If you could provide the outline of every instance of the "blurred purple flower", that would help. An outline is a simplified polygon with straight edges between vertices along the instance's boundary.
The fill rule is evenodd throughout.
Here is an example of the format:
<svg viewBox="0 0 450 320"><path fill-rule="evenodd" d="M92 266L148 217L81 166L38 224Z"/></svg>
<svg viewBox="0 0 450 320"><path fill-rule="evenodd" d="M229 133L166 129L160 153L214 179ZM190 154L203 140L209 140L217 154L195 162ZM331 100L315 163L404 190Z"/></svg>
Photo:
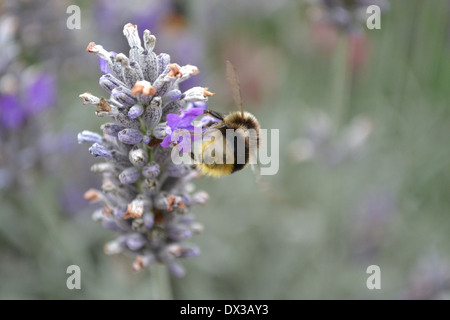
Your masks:
<svg viewBox="0 0 450 320"><path fill-rule="evenodd" d="M353 254L357 257L362 258L370 258L377 254L382 246L397 206L396 200L393 194L385 190L377 190L368 193L361 199L356 208L355 215L352 219L354 233L351 242L351 246L353 250Z"/></svg>
<svg viewBox="0 0 450 320"><path fill-rule="evenodd" d="M0 121L2 128L11 129L16 129L22 126L27 118L55 105L56 96L56 86L54 77L52 75L45 73L41 73L33 78L29 85L23 85L21 88L19 82L18 86L17 93L6 93L0 96Z"/></svg>
<svg viewBox="0 0 450 320"><path fill-rule="evenodd" d="M56 98L56 87L55 80L54 76L46 73L41 73L36 76L28 87L25 92L25 101L24 105L26 109L30 115L36 114L54 105Z"/></svg>
<svg viewBox="0 0 450 320"><path fill-rule="evenodd" d="M17 96L9 94L5 94L0 97L0 122L2 128L11 129L16 129L22 125L25 120L26 116L22 107L18 100Z"/></svg>

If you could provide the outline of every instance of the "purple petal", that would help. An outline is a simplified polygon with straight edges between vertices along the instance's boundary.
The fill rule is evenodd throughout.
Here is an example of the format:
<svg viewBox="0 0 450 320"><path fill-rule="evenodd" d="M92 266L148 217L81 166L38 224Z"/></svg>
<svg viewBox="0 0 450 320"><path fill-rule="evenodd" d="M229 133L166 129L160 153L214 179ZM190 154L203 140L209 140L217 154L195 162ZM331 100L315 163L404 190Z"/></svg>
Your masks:
<svg viewBox="0 0 450 320"><path fill-rule="evenodd" d="M111 73L108 62L107 60L103 60L102 58L98 57L100 70L104 73L106 74ZM110 53L115 56L116 54L116 52L112 51Z"/></svg>
<svg viewBox="0 0 450 320"><path fill-rule="evenodd" d="M182 118L178 124L178 128L182 128L187 129L188 126L191 126L191 124L196 118L204 113L204 110L200 108L192 108L184 113L182 116Z"/></svg>
<svg viewBox="0 0 450 320"><path fill-rule="evenodd" d="M12 95L4 95L0 97L0 124L8 129L16 129L22 125L26 118L25 112L19 102L17 97Z"/></svg>
<svg viewBox="0 0 450 320"><path fill-rule="evenodd" d="M192 108L184 112L184 116L193 116L198 117L198 116L203 114L204 113L204 109L200 108Z"/></svg>
<svg viewBox="0 0 450 320"><path fill-rule="evenodd" d="M177 145L179 150L184 153L186 152L190 152L191 150L191 135L189 134L185 134L181 136L180 136L178 140Z"/></svg>
<svg viewBox="0 0 450 320"><path fill-rule="evenodd" d="M106 74L110 73L110 69L107 61L102 59L103 58L98 57L99 65L101 72L104 72L102 73Z"/></svg>
<svg viewBox="0 0 450 320"><path fill-rule="evenodd" d="M166 136L168 137L165 137L163 141L159 144L163 147L166 148L170 146L171 140L171 136Z"/></svg>
<svg viewBox="0 0 450 320"><path fill-rule="evenodd" d="M44 73L37 76L31 84L30 84L26 90L26 110L32 114L36 114L43 110L53 106L55 102L56 96L56 85L54 76Z"/></svg>
<svg viewBox="0 0 450 320"><path fill-rule="evenodd" d="M182 119L179 115L175 114L168 114L166 120L167 118L167 124L172 130L172 131L176 129L178 125L178 124L181 120Z"/></svg>

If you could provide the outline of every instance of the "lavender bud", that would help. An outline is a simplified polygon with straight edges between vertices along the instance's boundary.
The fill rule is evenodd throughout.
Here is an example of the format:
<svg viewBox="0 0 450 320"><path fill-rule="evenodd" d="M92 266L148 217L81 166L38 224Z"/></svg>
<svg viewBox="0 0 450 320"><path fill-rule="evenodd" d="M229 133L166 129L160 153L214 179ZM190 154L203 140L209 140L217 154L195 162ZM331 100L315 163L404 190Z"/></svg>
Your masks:
<svg viewBox="0 0 450 320"><path fill-rule="evenodd" d="M150 51L150 52L145 50L141 56L140 62L141 60L142 71L145 79L151 82L154 82L158 75L158 65L157 58L156 54Z"/></svg>
<svg viewBox="0 0 450 320"><path fill-rule="evenodd" d="M160 74L164 72L162 71L165 71L170 62L170 55L169 55L165 53L162 53L157 56L158 62L158 69Z"/></svg>
<svg viewBox="0 0 450 320"><path fill-rule="evenodd" d="M94 143L89 149L89 152L96 157L103 157L107 159L111 159L113 157L111 151L106 148L102 145L98 143Z"/></svg>
<svg viewBox="0 0 450 320"><path fill-rule="evenodd" d="M143 247L146 241L144 237L139 233L135 233L128 236L126 243L129 249L130 249L133 251L139 250L139 249Z"/></svg>
<svg viewBox="0 0 450 320"><path fill-rule="evenodd" d="M176 114L179 113L179 112L181 108L180 104L176 101L172 101L165 105L164 106L163 110L162 117L161 117L163 121L166 121L166 118L168 114L172 113Z"/></svg>
<svg viewBox="0 0 450 320"><path fill-rule="evenodd" d="M199 248L195 246L188 246L190 247L185 246L179 256L181 258L190 258L199 256L201 252Z"/></svg>
<svg viewBox="0 0 450 320"><path fill-rule="evenodd" d="M151 140L150 136L148 135L144 135L143 138L142 142L145 144L149 144Z"/></svg>
<svg viewBox="0 0 450 320"><path fill-rule="evenodd" d="M164 102L171 102L180 99L182 95L181 91L177 89L176 89L169 91L164 97Z"/></svg>
<svg viewBox="0 0 450 320"><path fill-rule="evenodd" d="M173 262L169 264L168 267L171 273L175 276L180 278L185 276L185 270L181 264L174 262Z"/></svg>
<svg viewBox="0 0 450 320"><path fill-rule="evenodd" d="M154 158L155 162L162 164L165 163L170 160L171 152L171 148L164 148L160 146L157 146L154 151Z"/></svg>
<svg viewBox="0 0 450 320"><path fill-rule="evenodd" d="M169 176L174 177L183 177L190 173L190 169L186 166L185 165L181 165L169 164L168 166L167 164L166 170Z"/></svg>
<svg viewBox="0 0 450 320"><path fill-rule="evenodd" d="M160 173L160 169L159 165L155 162L152 162L147 165L143 167L142 172L144 176L145 177L152 180L156 179Z"/></svg>
<svg viewBox="0 0 450 320"><path fill-rule="evenodd" d="M154 129L153 127L153 134L157 139L161 139L161 140L165 138L168 134L166 128L167 130L167 124L166 122L158 124Z"/></svg>
<svg viewBox="0 0 450 320"><path fill-rule="evenodd" d="M119 124L113 123L106 123L100 126L104 134L116 137L121 130L125 129L125 127Z"/></svg>
<svg viewBox="0 0 450 320"><path fill-rule="evenodd" d="M86 130L85 130L78 134L77 139L78 137L78 142L79 144L86 143L100 143L102 142L102 138L99 134Z"/></svg>
<svg viewBox="0 0 450 320"><path fill-rule="evenodd" d="M125 127L127 128L138 129L140 128L140 121L136 119L131 119L128 115L123 113L119 113L115 118L115 120Z"/></svg>
<svg viewBox="0 0 450 320"><path fill-rule="evenodd" d="M105 218L107 219L103 219L102 224L103 227L110 230L119 232L124 230L117 224L115 220L110 218Z"/></svg>
<svg viewBox="0 0 450 320"><path fill-rule="evenodd" d="M199 234L203 232L204 228L204 226L200 223L196 222L191 225L191 229L194 234Z"/></svg>
<svg viewBox="0 0 450 320"><path fill-rule="evenodd" d="M118 139L123 143L133 145L141 142L143 137L143 135L139 130L133 129L124 129L118 133Z"/></svg>
<svg viewBox="0 0 450 320"><path fill-rule="evenodd" d="M126 236L122 236L118 238L105 244L104 248L105 254L109 255L121 253L125 247L126 241Z"/></svg>
<svg viewBox="0 0 450 320"><path fill-rule="evenodd" d="M104 162L102 163L97 163L91 166L91 171L96 173L113 172L114 172L114 166L112 163Z"/></svg>
<svg viewBox="0 0 450 320"><path fill-rule="evenodd" d="M144 226L148 229L152 228L154 224L154 219L152 214L148 213L147 213L143 215L143 220Z"/></svg>
<svg viewBox="0 0 450 320"><path fill-rule="evenodd" d="M143 149L141 148L137 145L135 145L131 151L129 153L129 159L132 164L137 167L142 167L147 163L148 157L147 152Z"/></svg>
<svg viewBox="0 0 450 320"><path fill-rule="evenodd" d="M133 96L130 89L121 86L121 87L114 88L111 93L113 95L114 99L125 106L133 106L137 101L136 97Z"/></svg>
<svg viewBox="0 0 450 320"><path fill-rule="evenodd" d="M119 218L123 218L125 214L126 210L127 209L117 209L113 211L114 216L115 216Z"/></svg>
<svg viewBox="0 0 450 320"><path fill-rule="evenodd" d="M131 229L136 232L141 232L145 231L144 220L141 218L137 218L133 220L131 225Z"/></svg>
<svg viewBox="0 0 450 320"><path fill-rule="evenodd" d="M133 167L131 167L122 171L119 175L119 179L122 184L132 184L136 182L139 178L140 177L140 173L138 169Z"/></svg>
<svg viewBox="0 0 450 320"><path fill-rule="evenodd" d="M102 76L101 76L99 80L99 83L101 87L110 93L116 88L121 87L121 86L125 87L125 84L121 81L117 79L110 74L106 74Z"/></svg>
<svg viewBox="0 0 450 320"><path fill-rule="evenodd" d="M161 102L161 98L159 97L154 97L151 102L149 107L148 105L144 113L144 121L148 129L152 129L154 127L160 122L162 114Z"/></svg>
<svg viewBox="0 0 450 320"><path fill-rule="evenodd" d="M128 116L132 119L135 119L142 115L144 111L144 107L140 104L135 104L130 108L128 112Z"/></svg>
<svg viewBox="0 0 450 320"><path fill-rule="evenodd" d="M180 226L176 225L178 226L173 226L169 228L168 227L167 233L169 238L175 241L179 241L186 240L190 238L191 238L192 234L191 230L188 229L184 227Z"/></svg>

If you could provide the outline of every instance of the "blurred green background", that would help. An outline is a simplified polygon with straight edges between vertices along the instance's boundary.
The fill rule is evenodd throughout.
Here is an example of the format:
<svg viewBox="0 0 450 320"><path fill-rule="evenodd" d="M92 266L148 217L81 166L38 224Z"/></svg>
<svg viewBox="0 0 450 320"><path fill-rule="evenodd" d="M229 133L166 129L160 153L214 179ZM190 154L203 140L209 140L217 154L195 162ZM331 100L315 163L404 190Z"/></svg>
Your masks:
<svg viewBox="0 0 450 320"><path fill-rule="evenodd" d="M76 133L86 129L99 132L99 127L107 119L96 118L93 109L83 106L79 94L87 91L105 96L97 81L101 74L97 58L85 52L86 43L93 41L117 52L128 50L121 30L128 21L137 24L140 31L149 28L157 37L156 52L168 52L180 64L191 63L200 67L197 83L217 93L208 103L211 109L224 112L235 109L225 75L225 60L231 60L238 70L245 108L258 118L262 128L280 130L279 173L263 177L270 189L264 193L256 186L250 169L219 179L202 178L196 185L197 189L209 191L210 200L193 212L206 229L192 240L203 251L199 257L183 262L188 274L182 279L171 278L174 299L425 299L449 298L450 272L450 148L450 2L445 0L392 0L388 11L382 13L380 30L368 30L363 22L360 29L343 31L317 20L317 7L305 1L202 1L112 1L37 1L0 1L2 17L14 16L18 24L14 40L20 52L14 59L25 65L34 65L55 75L57 88L57 105L28 120L24 128L2 135L0 165L5 170L19 170L18 181L0 190L0 299L150 299L154 297L151 269L136 274L131 271L131 261L125 256L105 256L103 244L115 235L90 219L93 209L83 199L84 191L101 183L88 169L94 162L85 145L76 145ZM39 123L42 136L66 137L67 141L47 152L31 167L17 169L15 161L2 162L17 136L21 137L21 148L25 149L37 139L33 123ZM68 290L66 268L73 263L81 267L82 290ZM71 3L81 7L81 30L68 30L66 9ZM381 270L381 290L368 290L366 268L377 264Z"/></svg>

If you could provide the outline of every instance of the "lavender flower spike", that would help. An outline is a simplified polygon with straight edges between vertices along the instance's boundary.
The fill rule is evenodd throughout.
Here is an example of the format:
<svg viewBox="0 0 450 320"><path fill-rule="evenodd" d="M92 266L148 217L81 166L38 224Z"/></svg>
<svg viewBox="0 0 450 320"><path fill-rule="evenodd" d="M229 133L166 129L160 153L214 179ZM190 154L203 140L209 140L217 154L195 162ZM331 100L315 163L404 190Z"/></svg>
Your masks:
<svg viewBox="0 0 450 320"><path fill-rule="evenodd" d="M108 116L113 120L102 125L103 136L89 131L82 131L78 136L79 142L93 143L89 150L91 154L105 161L92 166L92 172L103 174L102 190L95 193L96 201L103 202L104 207L94 213L96 221L100 221L104 227L118 232L118 238L105 245L105 254L127 253L136 257L131 269L138 271L155 263L164 264L176 276L183 276L185 271L179 260L200 255L200 249L186 241L204 229L190 212L196 205L205 203L208 198L207 192L194 190L192 180L198 176L192 167L172 163L170 157L171 150L176 144L179 149L182 145L176 135L182 130L188 131L187 144L191 139L189 131L193 129L192 121L204 113L204 107L194 107L193 102L206 102L212 94L204 87L194 87L182 93L177 85L198 72L197 67L191 65L183 66L171 62L168 54L155 54L154 49L157 38L145 29L142 42L136 26L129 23L122 29L130 47L128 56L123 53L116 54L92 42L88 46L87 51L101 57L101 69L108 72L101 76L99 83L106 90L107 98L97 97L87 93L81 95L85 104L97 106L97 116ZM92 192L87 192L84 198L92 200Z"/></svg>

